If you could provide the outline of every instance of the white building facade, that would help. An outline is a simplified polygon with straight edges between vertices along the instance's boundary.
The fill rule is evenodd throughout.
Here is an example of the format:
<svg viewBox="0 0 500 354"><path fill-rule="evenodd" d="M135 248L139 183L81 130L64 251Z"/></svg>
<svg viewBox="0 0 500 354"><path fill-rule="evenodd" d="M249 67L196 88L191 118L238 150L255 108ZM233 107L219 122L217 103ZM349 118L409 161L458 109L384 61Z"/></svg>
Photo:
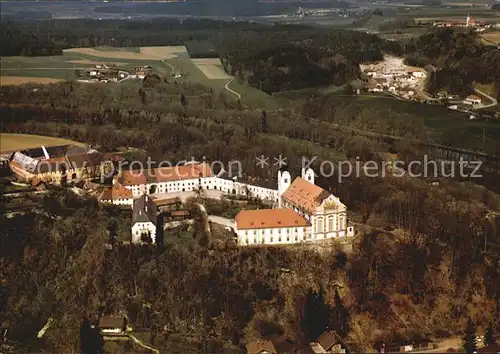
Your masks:
<svg viewBox="0 0 500 354"><path fill-rule="evenodd" d="M278 171L278 189L267 188L240 181L221 174L214 176L209 166L204 163L201 164L155 169L152 176L130 172L119 175L118 180L135 196L147 199L141 202L143 212L149 216L145 221L134 200L134 219L132 230L133 243L142 243L144 234L150 235L154 244L156 235L156 221L145 211L149 193L159 193L166 194L186 191L209 190L218 190L225 194L258 198L264 201L273 208L255 211L241 211L236 217L236 233L239 245L281 245L305 242L313 242L354 236L354 228L348 225L346 206L334 195L315 184L315 172L311 169L303 169L301 177L293 179L288 171Z"/></svg>
<svg viewBox="0 0 500 354"><path fill-rule="evenodd" d="M310 223L302 216L289 209L261 209L259 210L244 210L239 213L235 219L237 239L237 244L241 246L254 245L283 245L303 242L307 240L310 229Z"/></svg>
<svg viewBox="0 0 500 354"><path fill-rule="evenodd" d="M148 195L143 195L136 199L133 204L132 225L131 229L132 239L132 243L140 244L145 243L149 243L156 244L157 228L157 207L153 200Z"/></svg>

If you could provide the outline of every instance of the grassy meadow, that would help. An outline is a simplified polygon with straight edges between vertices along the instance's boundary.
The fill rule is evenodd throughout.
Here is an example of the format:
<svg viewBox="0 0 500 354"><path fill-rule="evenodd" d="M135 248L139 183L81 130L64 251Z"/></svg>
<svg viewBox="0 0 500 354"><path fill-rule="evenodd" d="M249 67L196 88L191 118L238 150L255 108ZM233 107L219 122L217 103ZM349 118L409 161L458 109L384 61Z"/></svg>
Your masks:
<svg viewBox="0 0 500 354"><path fill-rule="evenodd" d="M35 135L27 134L20 134L0 133L0 152L25 149L37 147L42 146L54 146L68 144L83 145L82 143L76 142L71 140L46 136Z"/></svg>

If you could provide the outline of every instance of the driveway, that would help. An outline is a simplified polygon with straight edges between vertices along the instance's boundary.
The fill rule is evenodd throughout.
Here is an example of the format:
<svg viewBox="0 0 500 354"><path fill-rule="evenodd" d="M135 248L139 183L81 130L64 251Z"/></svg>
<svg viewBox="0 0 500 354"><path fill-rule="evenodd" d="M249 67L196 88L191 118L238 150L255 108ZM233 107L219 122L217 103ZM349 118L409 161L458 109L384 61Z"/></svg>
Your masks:
<svg viewBox="0 0 500 354"><path fill-rule="evenodd" d="M493 97L483 92L478 90L479 89L474 89L475 92L491 101L491 103L489 104L483 105L485 104L478 105L473 108L477 109L482 109L496 106L498 103L498 101Z"/></svg>
<svg viewBox="0 0 500 354"><path fill-rule="evenodd" d="M221 225L225 227L230 227L228 228L234 229L235 227L235 221L233 220L218 216L213 215L209 215L208 218L209 221L213 223Z"/></svg>

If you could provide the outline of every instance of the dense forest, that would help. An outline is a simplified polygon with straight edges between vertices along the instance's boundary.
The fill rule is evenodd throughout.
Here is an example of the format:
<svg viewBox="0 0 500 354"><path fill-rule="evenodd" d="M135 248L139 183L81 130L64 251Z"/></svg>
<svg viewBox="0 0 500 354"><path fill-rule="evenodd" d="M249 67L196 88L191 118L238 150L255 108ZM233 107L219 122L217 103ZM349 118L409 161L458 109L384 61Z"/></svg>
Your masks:
<svg viewBox="0 0 500 354"><path fill-rule="evenodd" d="M120 47L187 44L195 42L212 42L215 50L209 57L220 56L227 72L238 77L239 81L259 88L268 93L319 86L340 85L358 77L360 62L381 60L383 51L401 54L401 47L396 43L383 40L376 36L360 32L314 28L306 26L284 25L265 26L253 23L229 22L206 20L173 20L130 21L60 20L31 22L7 22L1 26L1 56L24 55L28 56L51 55L60 55L64 48L80 47L113 46ZM192 57L200 57L197 53Z"/></svg>
<svg viewBox="0 0 500 354"><path fill-rule="evenodd" d="M253 86L268 93L312 87L333 85L340 86L359 76L359 63L381 60L383 52L406 56L408 64L423 67L432 64L438 69L430 75L428 90L433 94L443 89L453 93L469 94L473 82L500 85L500 51L493 47L485 46L473 32L456 31L452 29L441 29L424 34L403 46L396 42L383 40L378 36L357 31L340 30L294 25L279 25L267 26L251 22L219 21L204 19L163 19L146 21L94 20L59 20L28 22L3 21L1 30L0 44L0 56L23 55L27 56L60 55L64 48L105 46L126 47L165 45L176 45L199 42L211 43L215 49L209 57L220 56L226 72L237 77L239 82Z"/></svg>
<svg viewBox="0 0 500 354"><path fill-rule="evenodd" d="M32 345L30 351L76 352L78 334L82 317L126 311L136 330L157 333L156 346L165 333L182 333L198 340L212 338L218 346L242 346L251 339L284 337L298 346L305 346L314 335L327 327L336 329L351 350L370 351L380 345L460 334L470 316L481 331L500 317L499 257L500 237L500 196L468 181L441 179L439 186L431 186L430 180L414 178L373 178L352 176L339 183L333 178L320 178L319 184L331 190L347 204L359 231L354 252L345 254L338 249L319 251L303 247L241 249L216 244L184 246L175 243L175 236L167 233L164 249L122 246L106 249L103 244L109 241L111 220L121 226L118 238L125 238L129 221L120 217L116 209L99 206L95 200L84 200L64 191L47 196L43 205L48 215L30 215L0 220L3 228L0 243L0 306L1 327L9 327L9 339ZM205 155L208 160L241 160L246 173L274 179L276 172L255 167L255 156L286 154L293 175L300 170L300 157L318 155L320 159L377 159L390 148L384 141L358 136L328 128L330 120L359 127L369 125L368 115L378 122L378 131L420 138L427 132L417 115L400 116L395 113L344 106L338 115L330 116L328 101L309 102L300 110L262 111L242 108L239 103L209 89L148 79L143 87L132 85L81 85L66 83L41 87L35 92L30 86L2 87L2 131L45 134L70 138L90 143L104 151L131 146L142 150L127 157L178 160ZM36 333L50 317L54 323L43 340L36 340ZM399 155L419 153L410 146L399 147Z"/></svg>
<svg viewBox="0 0 500 354"><path fill-rule="evenodd" d="M309 87L335 85L339 86L359 76L359 63L381 60L383 51L401 54L401 47L396 43L383 40L377 36L355 31L304 28L304 29L288 29L263 32L247 31L240 31L220 35L213 40L227 72L237 77L241 82L249 84L269 93L280 91L299 89Z"/></svg>
<svg viewBox="0 0 500 354"><path fill-rule="evenodd" d="M178 45L190 40L207 40L213 30L257 29L262 28L262 25L243 22L218 21L205 19L186 19L182 21L175 19L147 20L141 21L103 20L93 20L80 19L76 20L26 21L21 22L15 21L2 21L0 41L0 56L6 56L27 55L25 56L57 55L61 54L64 48L105 46L122 47L130 47L162 45Z"/></svg>
<svg viewBox="0 0 500 354"><path fill-rule="evenodd" d="M193 1L173 2L165 3L161 2L153 3L112 4L96 7L94 11L98 13L136 14L158 14L179 15L202 16L226 16L230 17L235 16L262 16L277 15L285 13L295 13L299 7L307 8L311 7L316 8L349 8L358 6L339 0L315 1L314 3L304 2L294 2L282 1L264 2L256 0L252 0L229 2L221 0L212 0L208 1Z"/></svg>
<svg viewBox="0 0 500 354"><path fill-rule="evenodd" d="M438 69L430 75L428 87L429 93L435 93L444 88L452 93L467 94L472 91L471 85L475 82L488 84L493 83L497 89L497 94L500 99L500 52L497 48L482 44L480 38L473 32L467 32L450 29L440 29L423 35L407 44L405 49L408 54L407 61L410 65L423 67L430 64L434 65Z"/></svg>

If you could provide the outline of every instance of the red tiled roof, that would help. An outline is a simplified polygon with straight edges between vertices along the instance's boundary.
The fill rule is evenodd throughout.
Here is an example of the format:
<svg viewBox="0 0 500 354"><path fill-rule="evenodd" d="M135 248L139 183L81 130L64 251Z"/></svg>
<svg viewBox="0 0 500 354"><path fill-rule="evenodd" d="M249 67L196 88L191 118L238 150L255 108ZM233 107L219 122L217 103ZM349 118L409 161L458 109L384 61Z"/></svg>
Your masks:
<svg viewBox="0 0 500 354"><path fill-rule="evenodd" d="M214 176L210 167L207 163L202 163L200 164L192 164L188 165L158 168L155 169L156 182L165 182L199 178L200 177L209 177Z"/></svg>
<svg viewBox="0 0 500 354"><path fill-rule="evenodd" d="M101 197L101 200L107 200L128 199L132 199L132 191L117 183L115 183L112 188L108 189L104 191Z"/></svg>
<svg viewBox="0 0 500 354"><path fill-rule="evenodd" d="M470 100L481 100L481 98L475 95L470 95L465 99Z"/></svg>
<svg viewBox="0 0 500 354"><path fill-rule="evenodd" d="M123 317L111 316L104 316L99 319L99 326L101 329L114 328L121 328L124 324L124 319Z"/></svg>
<svg viewBox="0 0 500 354"><path fill-rule="evenodd" d="M125 186L137 185L146 184L146 177L143 172L142 170L135 170L129 171L131 170L127 170L123 172L120 178L120 180L121 184Z"/></svg>
<svg viewBox="0 0 500 354"><path fill-rule="evenodd" d="M291 209L262 209L258 210L243 210L238 213L235 218L237 229L251 229L274 228L297 227L303 227L311 225L306 219Z"/></svg>
<svg viewBox="0 0 500 354"><path fill-rule="evenodd" d="M320 187L315 185L300 177L297 177L284 193L283 196L284 199L289 202L300 208L312 213L314 212L316 208L320 206L321 202L331 194Z"/></svg>
<svg viewBox="0 0 500 354"><path fill-rule="evenodd" d="M333 331L325 331L317 340L317 341L321 346L321 347L327 351L328 351L336 344L340 343L340 338L337 334L336 331L332 330Z"/></svg>
<svg viewBox="0 0 500 354"><path fill-rule="evenodd" d="M191 214L190 211L184 210L181 210L177 211L173 211L169 214L172 216L189 216Z"/></svg>

